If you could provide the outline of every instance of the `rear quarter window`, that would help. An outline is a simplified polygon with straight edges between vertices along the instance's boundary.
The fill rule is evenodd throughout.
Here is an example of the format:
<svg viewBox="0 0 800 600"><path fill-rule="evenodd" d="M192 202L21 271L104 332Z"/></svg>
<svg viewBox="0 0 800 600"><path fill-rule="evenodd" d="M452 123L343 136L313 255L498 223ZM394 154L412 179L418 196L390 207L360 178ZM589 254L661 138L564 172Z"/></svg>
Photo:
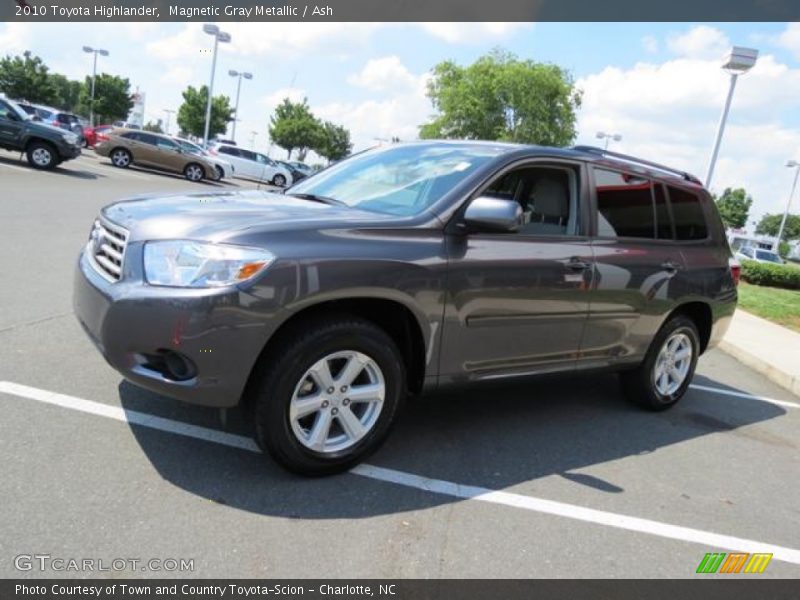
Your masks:
<svg viewBox="0 0 800 600"><path fill-rule="evenodd" d="M699 196L693 192L668 185L669 198L674 222L676 240L702 240L708 238L708 229L704 212Z"/></svg>

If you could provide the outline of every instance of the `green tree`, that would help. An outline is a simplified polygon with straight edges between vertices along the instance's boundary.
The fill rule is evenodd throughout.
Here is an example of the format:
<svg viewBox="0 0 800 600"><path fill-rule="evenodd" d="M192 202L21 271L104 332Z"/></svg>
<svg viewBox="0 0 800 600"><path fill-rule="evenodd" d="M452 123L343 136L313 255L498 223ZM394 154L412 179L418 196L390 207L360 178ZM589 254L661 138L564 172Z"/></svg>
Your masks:
<svg viewBox="0 0 800 600"><path fill-rule="evenodd" d="M289 98L285 98L280 105L276 107L275 111L270 119L269 136L273 143L286 150L290 160L293 151L297 148L299 159L303 160L308 150L320 146L323 135L323 127L312 113L305 98L300 102L292 102Z"/></svg>
<svg viewBox="0 0 800 600"><path fill-rule="evenodd" d="M767 214L762 217L756 228L756 233L775 237L778 233L783 215L781 214ZM800 215L796 214L789 214L787 218L782 236L782 240L791 240L800 239Z"/></svg>
<svg viewBox="0 0 800 600"><path fill-rule="evenodd" d="M81 95L84 87L84 83L74 80L70 80L62 74L56 73L50 74L50 82L53 86L56 92L55 98L52 103L53 107L72 112L84 109L80 105Z"/></svg>
<svg viewBox="0 0 800 600"><path fill-rule="evenodd" d="M142 130L156 133L163 134L164 132L162 128L161 119L159 119L155 122L149 121L143 126Z"/></svg>
<svg viewBox="0 0 800 600"><path fill-rule="evenodd" d="M339 125L327 121L321 124L321 132L317 145L313 148L315 152L330 162L340 160L346 157L352 151L352 146L349 130Z"/></svg>
<svg viewBox="0 0 800 600"><path fill-rule="evenodd" d="M719 213L726 228L740 229L746 225L749 213L753 200L751 196L742 188L733 189L731 188L726 188L720 197L715 199Z"/></svg>
<svg viewBox="0 0 800 600"><path fill-rule="evenodd" d="M33 56L30 51L25 51L22 56L13 56L8 55L0 60L0 91L10 97L35 103L51 104L57 99L57 92L50 76L48 68L39 56Z"/></svg>
<svg viewBox="0 0 800 600"><path fill-rule="evenodd" d="M580 108L582 95L575 87L570 73L556 65L518 59L515 55L499 50L494 50L467 67L462 67L451 61L442 62L434 67L427 93L437 114L432 121L420 126L420 138L455 138L499 140L557 146L570 145L576 136L576 109Z"/></svg>
<svg viewBox="0 0 800 600"><path fill-rule="evenodd" d="M95 79L94 111L95 123L99 124L112 122L126 119L134 103L130 91L130 83L128 79L103 73L97 75ZM91 76L87 76L81 91L78 110L85 114L90 114L92 102L91 98L92 80Z"/></svg>
<svg viewBox="0 0 800 600"><path fill-rule="evenodd" d="M208 86L202 86L198 89L190 86L182 93L184 101L178 109L177 122L182 132L199 137L204 135L206 113L208 94ZM230 104L230 99L226 96L221 95L212 97L211 110L211 115L209 127L209 139L226 131L228 122L232 120L234 111Z"/></svg>

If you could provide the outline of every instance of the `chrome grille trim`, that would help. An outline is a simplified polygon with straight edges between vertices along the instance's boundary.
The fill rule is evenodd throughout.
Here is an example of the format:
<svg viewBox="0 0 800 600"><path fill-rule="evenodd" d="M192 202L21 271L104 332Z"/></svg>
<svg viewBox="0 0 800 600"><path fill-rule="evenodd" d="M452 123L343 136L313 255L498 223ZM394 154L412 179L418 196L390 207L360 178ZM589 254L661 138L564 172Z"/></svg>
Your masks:
<svg viewBox="0 0 800 600"><path fill-rule="evenodd" d="M127 230L100 215L94 223L90 237L86 247L86 254L95 270L106 279L111 282L116 282L121 279L125 253L129 234Z"/></svg>

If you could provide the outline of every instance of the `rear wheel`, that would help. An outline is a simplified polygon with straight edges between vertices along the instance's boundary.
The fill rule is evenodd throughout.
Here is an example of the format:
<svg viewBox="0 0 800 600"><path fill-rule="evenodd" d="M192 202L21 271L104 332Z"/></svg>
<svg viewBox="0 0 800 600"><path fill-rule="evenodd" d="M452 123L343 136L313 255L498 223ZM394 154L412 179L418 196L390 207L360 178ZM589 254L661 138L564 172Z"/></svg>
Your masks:
<svg viewBox="0 0 800 600"><path fill-rule="evenodd" d="M642 364L635 370L627 371L620 374L623 390L630 400L648 409L658 411L669 408L678 402L685 393L693 377L700 351L699 333L696 326L692 320L682 315L677 315L666 322L654 338Z"/></svg>
<svg viewBox="0 0 800 600"><path fill-rule="evenodd" d="M184 174L187 180L194 182L198 182L202 180L204 176L204 172L202 166L196 163L189 163L184 169Z"/></svg>
<svg viewBox="0 0 800 600"><path fill-rule="evenodd" d="M115 167L121 168L125 168L129 167L132 162L132 157L131 153L127 150L123 148L115 148L110 154L110 159L112 163Z"/></svg>
<svg viewBox="0 0 800 600"><path fill-rule="evenodd" d="M57 152L51 144L44 142L35 141L27 146L27 159L30 165L34 168L42 170L54 169L59 163L59 157Z"/></svg>
<svg viewBox="0 0 800 600"><path fill-rule="evenodd" d="M273 177L272 184L279 187L284 187L286 184L287 180L285 176L281 174L277 174Z"/></svg>
<svg viewBox="0 0 800 600"><path fill-rule="evenodd" d="M261 448L287 469L300 474L314 476L344 471L361 461L380 446L388 434L406 395L405 369L400 353L391 337L372 323L356 318L341 317L326 321L318 320L305 326L272 353L264 362L266 367L253 391L256 440Z"/></svg>

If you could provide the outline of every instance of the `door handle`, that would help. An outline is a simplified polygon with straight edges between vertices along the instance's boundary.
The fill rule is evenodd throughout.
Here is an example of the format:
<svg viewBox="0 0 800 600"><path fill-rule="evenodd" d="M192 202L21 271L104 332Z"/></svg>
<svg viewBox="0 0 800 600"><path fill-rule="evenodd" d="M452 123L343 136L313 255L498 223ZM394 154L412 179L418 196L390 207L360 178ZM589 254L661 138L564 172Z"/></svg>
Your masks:
<svg viewBox="0 0 800 600"><path fill-rule="evenodd" d="M572 271L581 271L589 269L592 266L588 263L576 257L572 257L566 264L565 267Z"/></svg>
<svg viewBox="0 0 800 600"><path fill-rule="evenodd" d="M661 267L665 270L673 273L680 269L681 265L676 262L667 260L669 261L662 262Z"/></svg>

